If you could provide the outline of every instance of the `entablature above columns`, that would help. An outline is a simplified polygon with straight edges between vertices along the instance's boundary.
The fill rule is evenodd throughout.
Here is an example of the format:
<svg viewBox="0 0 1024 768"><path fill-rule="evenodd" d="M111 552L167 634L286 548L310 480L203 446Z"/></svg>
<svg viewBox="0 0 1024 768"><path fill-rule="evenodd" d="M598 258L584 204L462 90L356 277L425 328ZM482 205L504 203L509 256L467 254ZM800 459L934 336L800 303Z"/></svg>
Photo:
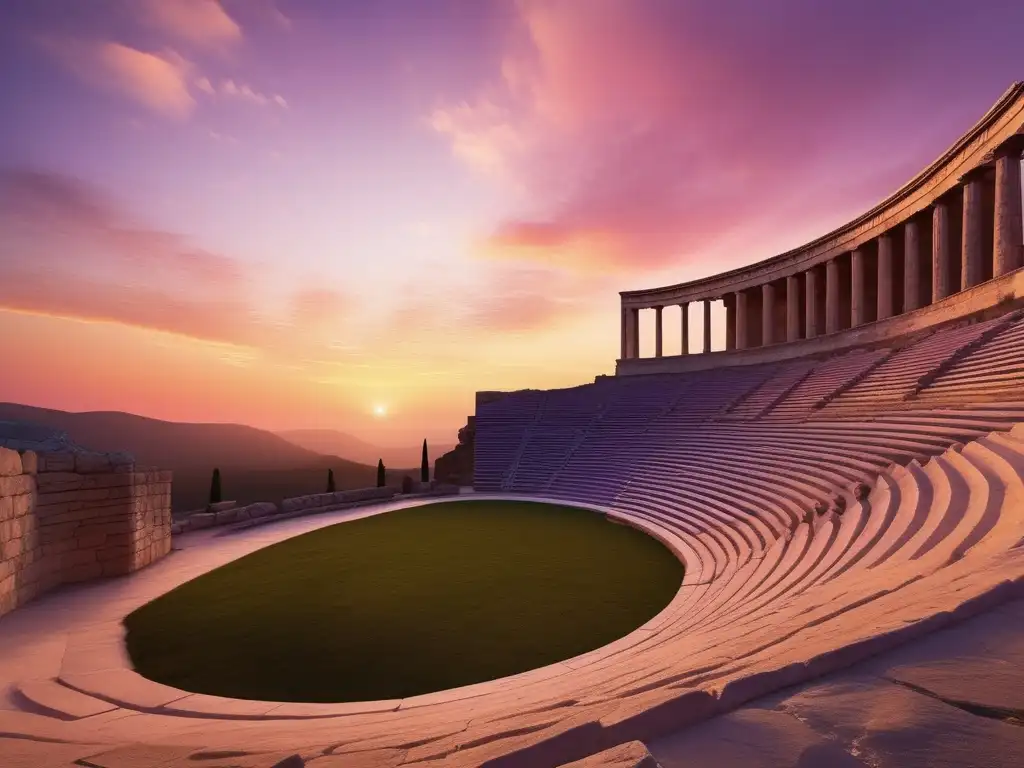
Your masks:
<svg viewBox="0 0 1024 768"><path fill-rule="evenodd" d="M938 159L887 199L850 223L801 247L751 265L690 282L658 288L620 292L622 307L638 309L720 299L731 293L759 287L766 283L784 279L831 260L880 236L926 210L938 200L993 161L997 151L1007 148L1019 153L1024 143L1024 83L1018 82L1010 88L979 122Z"/></svg>

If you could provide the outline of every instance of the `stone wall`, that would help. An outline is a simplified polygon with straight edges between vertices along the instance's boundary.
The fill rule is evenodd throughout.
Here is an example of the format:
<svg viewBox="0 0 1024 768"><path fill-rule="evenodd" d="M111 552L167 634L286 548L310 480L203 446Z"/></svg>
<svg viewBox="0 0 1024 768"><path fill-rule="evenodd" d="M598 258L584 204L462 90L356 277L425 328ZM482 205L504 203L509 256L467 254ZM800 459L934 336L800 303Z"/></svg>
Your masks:
<svg viewBox="0 0 1024 768"><path fill-rule="evenodd" d="M0 447L0 615L59 585L134 572L169 553L171 544L171 472L140 470L122 457L80 452L21 453Z"/></svg>

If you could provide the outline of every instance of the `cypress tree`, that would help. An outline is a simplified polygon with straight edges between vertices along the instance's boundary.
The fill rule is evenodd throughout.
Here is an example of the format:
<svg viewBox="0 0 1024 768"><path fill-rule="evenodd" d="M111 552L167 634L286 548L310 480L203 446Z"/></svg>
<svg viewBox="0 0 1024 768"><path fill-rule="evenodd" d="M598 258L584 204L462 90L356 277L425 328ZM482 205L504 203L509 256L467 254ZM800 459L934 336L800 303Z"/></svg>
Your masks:
<svg viewBox="0 0 1024 768"><path fill-rule="evenodd" d="M334 493L336 489L334 476L333 469L329 468L328 470L327 489L326 493Z"/></svg>
<svg viewBox="0 0 1024 768"><path fill-rule="evenodd" d="M222 499L221 480L219 468L214 468L212 476L209 502L212 504L220 503Z"/></svg>
<svg viewBox="0 0 1024 768"><path fill-rule="evenodd" d="M422 447L421 470L421 482L428 483L430 478L428 454L427 442L424 438Z"/></svg>
<svg viewBox="0 0 1024 768"><path fill-rule="evenodd" d="M377 487L384 487L386 483L385 480L385 467L383 463L382 459L379 459L377 469Z"/></svg>

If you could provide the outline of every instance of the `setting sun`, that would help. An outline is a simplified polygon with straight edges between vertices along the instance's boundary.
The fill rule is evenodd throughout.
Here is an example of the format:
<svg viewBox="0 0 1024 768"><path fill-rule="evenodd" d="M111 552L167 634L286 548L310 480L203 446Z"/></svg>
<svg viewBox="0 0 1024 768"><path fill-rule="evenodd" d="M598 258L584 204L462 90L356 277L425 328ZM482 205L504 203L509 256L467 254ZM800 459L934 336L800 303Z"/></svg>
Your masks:
<svg viewBox="0 0 1024 768"><path fill-rule="evenodd" d="M386 416L388 411L387 406L383 404L377 404L373 406L373 413L375 417L381 418Z"/></svg>

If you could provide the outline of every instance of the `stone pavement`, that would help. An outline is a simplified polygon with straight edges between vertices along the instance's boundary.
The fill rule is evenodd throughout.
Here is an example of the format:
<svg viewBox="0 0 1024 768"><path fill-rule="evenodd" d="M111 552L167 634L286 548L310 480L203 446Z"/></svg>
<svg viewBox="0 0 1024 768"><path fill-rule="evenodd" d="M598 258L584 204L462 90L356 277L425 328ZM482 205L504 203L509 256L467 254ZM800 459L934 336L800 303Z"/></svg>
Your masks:
<svg viewBox="0 0 1024 768"><path fill-rule="evenodd" d="M1024 765L1024 601L1017 600L964 623L805 686L761 699L736 711L647 745L662 768L715 768L734 765L746 768L988 768L1018 768Z"/></svg>

